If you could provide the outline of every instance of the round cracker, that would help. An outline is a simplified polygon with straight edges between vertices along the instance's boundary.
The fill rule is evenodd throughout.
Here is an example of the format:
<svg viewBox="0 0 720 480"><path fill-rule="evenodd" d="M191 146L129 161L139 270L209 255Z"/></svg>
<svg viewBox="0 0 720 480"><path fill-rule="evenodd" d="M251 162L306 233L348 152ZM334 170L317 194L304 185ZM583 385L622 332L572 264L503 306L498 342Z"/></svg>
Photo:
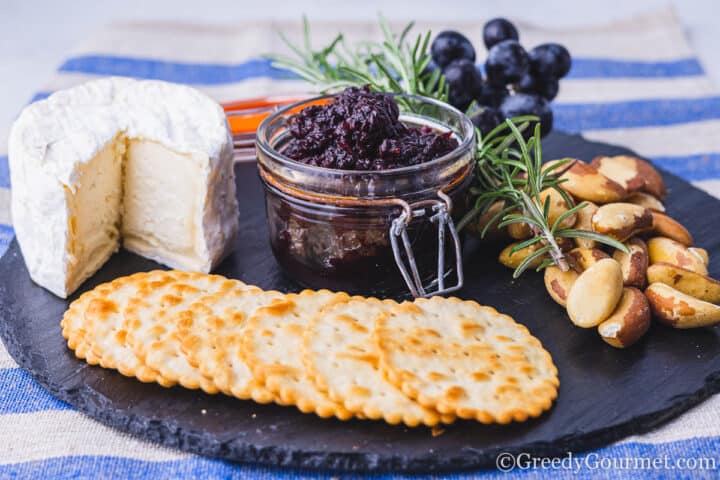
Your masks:
<svg viewBox="0 0 720 480"><path fill-rule="evenodd" d="M264 383L266 387L276 395L279 403L288 405L293 404L304 413L315 413L322 417L335 416L342 420L352 418L352 414L340 404L331 400L327 395L319 390L312 379L306 373L302 358L302 336L315 315L320 314L324 308L346 301L350 298L347 294L330 292L326 290L314 291L305 290L299 294L287 294L284 300L259 309L249 320L242 343L242 353L244 361L251 367L256 379Z"/></svg>
<svg viewBox="0 0 720 480"><path fill-rule="evenodd" d="M275 400L275 396L256 380L251 370L242 357L240 351L241 341L245 333L247 321L259 308L269 305L274 301L283 300L285 295L276 291L264 291L258 288L252 288L218 292L203 298L198 302L205 308L190 308L194 328L184 330L179 333L182 349L191 365L199 370L201 374L213 380L215 384L222 392L240 399L251 399L259 403L268 403Z"/></svg>
<svg viewBox="0 0 720 480"><path fill-rule="evenodd" d="M157 270L149 272L142 272L117 279L104 286L99 287L94 290L95 294L88 303L84 313L84 322L86 326L86 332L85 339L88 351L96 357L100 366L117 370L123 375L136 378L145 383L156 382L167 387L174 385L174 382L165 378L155 369L148 366L137 357L126 341L127 332L123 329L124 323L123 312L128 303L147 283L174 276L174 273Z"/></svg>
<svg viewBox="0 0 720 480"><path fill-rule="evenodd" d="M151 272L141 272L102 284L83 294L69 306L63 317L61 324L63 335L68 341L68 347L74 350L77 358L83 358L90 364L119 370L123 375L135 377L144 382L156 382L166 386L172 386L173 382L166 381L159 373L140 362L124 344L124 334L118 329L122 322L122 303L128 294L132 295L137 283L162 272L155 271ZM129 353L130 359L118 366L116 360L117 351L121 358Z"/></svg>
<svg viewBox="0 0 720 480"><path fill-rule="evenodd" d="M557 394L558 383L557 370L550 355L523 325L489 307L484 307L474 302L451 298L432 297L399 304L377 319L374 336L380 355L380 366L390 382L421 404L445 414L453 414L466 419L472 418L484 423L508 423L538 416L550 407Z"/></svg>
<svg viewBox="0 0 720 480"><path fill-rule="evenodd" d="M64 314L61 323L62 335L67 341L68 347L75 352L76 357L80 359L84 359L91 365L98 365L100 360L89 350L85 340L86 332L84 313L89 302L97 295L100 290L104 290L110 288L111 282L99 285L94 289L83 293L79 298L72 302Z"/></svg>
<svg viewBox="0 0 720 480"><path fill-rule="evenodd" d="M220 276L186 272L178 272L182 274L178 279L169 276L157 281L147 282L130 301L124 312L127 341L137 356L149 366L160 372L163 377L190 389L201 389L207 393L216 394L219 390L212 380L201 374L198 369L189 364L181 349L180 333L185 329L192 328L192 311L203 310L203 306L196 302L206 296L216 292L251 288L241 282Z"/></svg>
<svg viewBox="0 0 720 480"><path fill-rule="evenodd" d="M378 366L378 352L372 336L375 320L381 314L398 304L391 300L380 301L374 298L353 297L349 302L339 303L328 308L314 318L304 335L304 353L303 358L308 374L322 391L326 392L332 400L343 404L347 410L373 420L382 419L391 424L403 423L412 427L420 425L434 426L441 422L441 415L433 409L424 407L404 394L395 386L386 380Z"/></svg>

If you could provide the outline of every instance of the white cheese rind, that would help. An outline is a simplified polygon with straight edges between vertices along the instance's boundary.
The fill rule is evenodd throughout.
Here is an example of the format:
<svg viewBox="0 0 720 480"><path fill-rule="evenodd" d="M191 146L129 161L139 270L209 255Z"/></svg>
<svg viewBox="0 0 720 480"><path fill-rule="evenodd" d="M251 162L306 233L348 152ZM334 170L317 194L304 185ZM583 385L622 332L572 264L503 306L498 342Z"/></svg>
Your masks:
<svg viewBox="0 0 720 480"><path fill-rule="evenodd" d="M223 110L214 100L189 87L157 81L140 81L124 78L105 78L56 93L25 108L11 130L9 142L9 158L12 186L12 215L17 238L30 274L34 281L62 298L68 297L94 271L84 272L74 264L72 233L73 205L67 199L78 191L84 166L113 141L154 142L176 154L197 160L197 207L192 214L197 236L196 248L190 257L181 260L159 248L148 248L138 252L168 266L208 272L233 248L238 230L237 207L232 161L232 140ZM117 250L117 245L109 245L107 251ZM160 173L172 177L172 170Z"/></svg>

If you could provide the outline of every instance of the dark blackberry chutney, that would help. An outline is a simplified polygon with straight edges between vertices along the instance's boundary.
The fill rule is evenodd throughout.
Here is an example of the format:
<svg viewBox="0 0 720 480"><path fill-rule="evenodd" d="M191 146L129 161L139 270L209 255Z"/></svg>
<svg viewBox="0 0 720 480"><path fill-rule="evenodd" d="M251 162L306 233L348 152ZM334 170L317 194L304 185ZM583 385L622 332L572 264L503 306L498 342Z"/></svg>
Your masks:
<svg viewBox="0 0 720 480"><path fill-rule="evenodd" d="M440 202L439 190L452 199L452 216L456 218L466 211L466 191L472 179L475 140L473 124L461 113L445 104L428 98L371 92L367 87L346 89L341 95L309 99L279 111L264 121L258 131L258 166L264 187L271 247L278 263L288 276L304 287L327 289L365 295L397 295L408 291L408 286L399 269L391 243L393 222L402 215L406 217L405 227L421 280L426 283L437 277L438 259L438 226L429 219L434 213L428 202ZM454 266L449 246L446 265Z"/></svg>
<svg viewBox="0 0 720 480"><path fill-rule="evenodd" d="M454 150L459 145L451 131L440 133L428 126L414 127L403 124L399 119L400 111L396 101L391 94L370 91L369 86L347 88L329 104L308 106L289 120L289 131L292 138L283 153L294 160L313 166L346 170L387 170L415 165L436 159Z"/></svg>

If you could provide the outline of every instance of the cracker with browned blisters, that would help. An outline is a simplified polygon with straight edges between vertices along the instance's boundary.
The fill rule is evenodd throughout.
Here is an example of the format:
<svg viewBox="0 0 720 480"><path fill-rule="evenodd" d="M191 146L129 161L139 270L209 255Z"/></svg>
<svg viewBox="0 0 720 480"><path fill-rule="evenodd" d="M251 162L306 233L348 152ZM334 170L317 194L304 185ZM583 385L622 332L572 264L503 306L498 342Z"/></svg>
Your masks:
<svg viewBox="0 0 720 480"><path fill-rule="evenodd" d="M451 298L434 297L401 303L378 317L373 335L380 353L380 366L390 382L424 406L465 419L475 419L483 423L507 423L536 417L549 408L556 397L559 384L556 368L550 355L527 329L508 316L474 302Z"/></svg>
<svg viewBox="0 0 720 480"><path fill-rule="evenodd" d="M368 419L382 419L391 424L403 423L412 427L420 425L434 426L442 421L450 422L455 418L451 416L442 417L436 410L422 406L385 379L378 365L378 352L372 334L376 318L397 304L391 300L380 301L374 298L353 297L349 302L339 303L324 310L314 318L304 335L304 363L310 376L321 390L326 392L331 399L344 405L346 409L354 413L360 413Z"/></svg>
<svg viewBox="0 0 720 480"><path fill-rule="evenodd" d="M199 300L216 292L250 288L243 283L220 276L186 272L181 272L182 276L178 278L167 277L146 284L129 303L124 312L128 343L136 354L146 365L157 370L165 378L190 389L200 389L212 395L220 391L215 384L189 363L181 348L181 333L185 330L193 328L193 317L196 313L209 311Z"/></svg>
<svg viewBox="0 0 720 480"><path fill-rule="evenodd" d="M123 375L137 378L144 383L155 382L167 387L174 385L173 381L165 378L155 369L147 365L137 357L132 349L126 342L127 333L124 327L124 320L123 311L134 296L150 282L154 282L164 278L175 278L179 273L156 270L149 272L144 272L120 278L110 283L107 288L97 288L94 296L89 302L84 314L84 320L86 331L85 338L88 350L98 359L100 367L116 369Z"/></svg>
<svg viewBox="0 0 720 480"><path fill-rule="evenodd" d="M158 271L142 272L99 285L92 290L85 293L71 304L63 317L61 324L64 337L68 339L68 346L75 351L76 357L85 359L89 364L119 370L123 375L135 377L144 382L156 382L168 386L172 385L154 370L143 364L126 345L124 333L121 327L123 322L122 310L127 301L137 290L140 283L162 273Z"/></svg>
<svg viewBox="0 0 720 480"><path fill-rule="evenodd" d="M110 288L110 283L100 285L93 290L83 293L79 298L72 302L64 314L61 323L62 335L67 341L68 347L75 352L76 357L80 359L84 359L91 365L99 365L99 359L89 351L85 338L86 334L86 328L84 318L84 313L88 304L95 296L100 289L105 289Z"/></svg>
<svg viewBox="0 0 720 480"><path fill-rule="evenodd" d="M305 290L299 294L288 294L283 300L260 309L249 319L242 345L242 353L245 361L252 369L256 379L276 395L278 403L288 405L293 404L304 413L315 413L322 417L334 416L343 420L351 418L353 414L318 389L314 382L306 373L302 358L302 341L304 333L314 316L326 308L349 299L347 294L333 293L326 290L314 291Z"/></svg>
<svg viewBox="0 0 720 480"><path fill-rule="evenodd" d="M222 392L240 399L251 399L259 403L268 403L275 400L275 396L256 380L250 368L245 362L241 354L241 345L248 319L260 308L284 299L285 295L275 291L265 291L255 288L216 292L199 300L203 308L191 308L193 327L179 332L182 349L190 364L202 374L213 381Z"/></svg>

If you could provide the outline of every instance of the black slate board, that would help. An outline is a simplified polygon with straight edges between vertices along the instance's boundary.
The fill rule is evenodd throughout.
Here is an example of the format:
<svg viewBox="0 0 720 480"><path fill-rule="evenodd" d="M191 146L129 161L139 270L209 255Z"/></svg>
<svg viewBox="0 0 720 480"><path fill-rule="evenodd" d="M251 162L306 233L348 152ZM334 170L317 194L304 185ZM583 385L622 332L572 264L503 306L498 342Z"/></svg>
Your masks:
<svg viewBox="0 0 720 480"><path fill-rule="evenodd" d="M68 303L32 284L15 241L0 262L0 331L3 341L15 360L52 394L107 425L165 445L208 456L286 467L358 471L422 471L455 470L494 466L498 452L525 452L547 456L596 448L631 434L644 432L664 422L720 390L720 331L716 329L677 331L654 324L644 341L627 351L616 350L601 341L594 329L573 328L564 311L547 296L541 275L529 273L513 283L510 272L495 261L499 248L467 243L465 252L466 286L459 296L495 306L528 326L551 353L560 371L561 385L556 406L537 420L511 426L484 426L464 420L447 427L445 433L434 438L428 429L393 427L380 422L324 420L289 408L267 406L175 388L169 390L155 385L147 385L75 359L60 336L59 321ZM238 165L242 237L237 252L219 268L219 273L264 287L290 291L298 288L280 273L268 245L261 186L252 164ZM720 202L675 176L664 174L669 190L669 213L684 222L700 244L710 252L710 273L720 274ZM545 157L574 156L588 161L595 155L628 153L627 149L584 141L581 137L554 133L545 140ZM81 291L124 274L157 268L157 264L123 251L114 257Z"/></svg>

